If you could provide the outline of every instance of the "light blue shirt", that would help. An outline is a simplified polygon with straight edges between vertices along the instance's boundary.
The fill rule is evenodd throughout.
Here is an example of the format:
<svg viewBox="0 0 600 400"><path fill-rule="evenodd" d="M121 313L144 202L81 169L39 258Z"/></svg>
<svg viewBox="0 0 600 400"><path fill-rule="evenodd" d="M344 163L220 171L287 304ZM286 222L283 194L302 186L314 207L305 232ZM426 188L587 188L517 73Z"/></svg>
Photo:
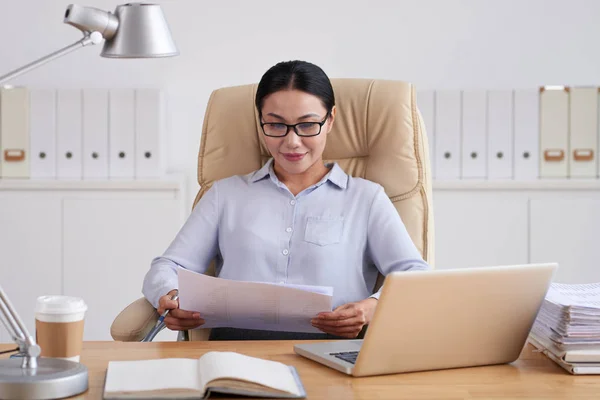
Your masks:
<svg viewBox="0 0 600 400"><path fill-rule="evenodd" d="M154 259L143 283L143 294L156 307L161 296L178 287L177 266L201 273L205 273L211 261L216 258L216 269L218 277L235 280L327 286L334 287L333 307L380 295L372 293L379 272L386 275L393 271L429 269L410 237L400 217L380 184L347 175L337 163L329 165L330 171L321 181L294 196L274 174L272 158L259 170L244 176L235 176L214 182L212 187L204 194L175 238L163 255Z"/></svg>

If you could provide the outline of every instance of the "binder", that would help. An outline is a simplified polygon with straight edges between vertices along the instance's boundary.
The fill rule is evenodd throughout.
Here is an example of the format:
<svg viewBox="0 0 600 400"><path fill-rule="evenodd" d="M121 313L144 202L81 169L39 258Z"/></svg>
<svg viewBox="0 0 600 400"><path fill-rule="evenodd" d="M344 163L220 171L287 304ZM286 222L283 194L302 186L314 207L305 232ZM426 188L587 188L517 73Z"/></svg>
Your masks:
<svg viewBox="0 0 600 400"><path fill-rule="evenodd" d="M543 88L540 89L540 178L566 178L568 175L568 164L567 159L568 155L569 125L569 89L561 87L555 88Z"/></svg>
<svg viewBox="0 0 600 400"><path fill-rule="evenodd" d="M2 178L29 178L30 174L30 166L29 115L29 92L27 88L21 87L4 87L0 89L0 141L1 145L0 168Z"/></svg>
<svg viewBox="0 0 600 400"><path fill-rule="evenodd" d="M56 178L56 91L52 89L35 88L30 90L30 142L31 178Z"/></svg>
<svg viewBox="0 0 600 400"><path fill-rule="evenodd" d="M535 89L514 90L514 152L513 156L514 166L514 176L515 180L531 180L538 179L539 175L539 120L540 116L539 103L539 90Z"/></svg>
<svg viewBox="0 0 600 400"><path fill-rule="evenodd" d="M83 89L83 175L84 179L108 179L108 90L104 89Z"/></svg>
<svg viewBox="0 0 600 400"><path fill-rule="evenodd" d="M111 89L109 93L109 177L113 178L134 179L135 153L135 96L134 89Z"/></svg>
<svg viewBox="0 0 600 400"><path fill-rule="evenodd" d="M432 177L435 180L435 151L434 153L435 145L435 91L431 90L417 90L417 106L424 122L429 146L429 155L431 167Z"/></svg>
<svg viewBox="0 0 600 400"><path fill-rule="evenodd" d="M56 149L57 167L57 178L63 179L81 179L82 174L82 90L74 89L59 89L57 92L57 111L56 115L57 121L57 145Z"/></svg>
<svg viewBox="0 0 600 400"><path fill-rule="evenodd" d="M468 90L462 92L462 178L476 178L485 179L487 176L487 136L486 126L487 118L487 98L486 91L480 90Z"/></svg>
<svg viewBox="0 0 600 400"><path fill-rule="evenodd" d="M436 179L441 180L451 180L460 178L461 145L460 141L461 137L461 92L458 90L442 90L436 91L435 98L435 124L436 130L435 151Z"/></svg>
<svg viewBox="0 0 600 400"><path fill-rule="evenodd" d="M488 92L488 108L487 112L488 116L488 179L513 179L513 128L513 106L512 91L506 90L493 90Z"/></svg>
<svg viewBox="0 0 600 400"><path fill-rule="evenodd" d="M597 136L598 126L598 89L594 87L579 87L577 88L570 88L569 103L569 139L570 157L568 157L569 165L569 176L575 178L595 178L597 171L597 158L598 140Z"/></svg>
<svg viewBox="0 0 600 400"><path fill-rule="evenodd" d="M162 170L162 159L160 149L160 145L164 129L164 97L162 93L159 89L137 89L135 92L135 174L136 178L148 178L161 176Z"/></svg>

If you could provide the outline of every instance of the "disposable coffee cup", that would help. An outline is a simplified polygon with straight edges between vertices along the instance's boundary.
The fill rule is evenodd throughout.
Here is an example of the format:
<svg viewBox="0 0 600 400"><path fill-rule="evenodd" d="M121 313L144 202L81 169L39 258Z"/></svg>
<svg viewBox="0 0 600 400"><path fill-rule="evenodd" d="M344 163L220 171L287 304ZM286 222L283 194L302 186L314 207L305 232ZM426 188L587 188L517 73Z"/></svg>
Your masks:
<svg viewBox="0 0 600 400"><path fill-rule="evenodd" d="M59 358L79 362L82 348L84 328L84 319L87 306L82 298L66 296L42 296L37 299L35 311L36 337L36 342L41 348L41 357Z"/></svg>

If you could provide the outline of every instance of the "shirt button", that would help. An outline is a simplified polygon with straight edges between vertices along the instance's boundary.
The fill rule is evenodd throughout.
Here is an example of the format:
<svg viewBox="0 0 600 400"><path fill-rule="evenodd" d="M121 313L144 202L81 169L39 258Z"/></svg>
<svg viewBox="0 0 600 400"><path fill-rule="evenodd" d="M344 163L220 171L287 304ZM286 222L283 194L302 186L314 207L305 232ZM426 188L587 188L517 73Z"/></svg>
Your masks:
<svg viewBox="0 0 600 400"><path fill-rule="evenodd" d="M289 253L290 252L286 249L285 248L282 252L282 254L287 256Z"/></svg>
<svg viewBox="0 0 600 400"><path fill-rule="evenodd" d="M290 227L286 228L286 232L290 233L291 231L292 233L292 229L293 228Z"/></svg>
<svg viewBox="0 0 600 400"><path fill-rule="evenodd" d="M296 204L296 200L291 200L290 203L292 206Z"/></svg>

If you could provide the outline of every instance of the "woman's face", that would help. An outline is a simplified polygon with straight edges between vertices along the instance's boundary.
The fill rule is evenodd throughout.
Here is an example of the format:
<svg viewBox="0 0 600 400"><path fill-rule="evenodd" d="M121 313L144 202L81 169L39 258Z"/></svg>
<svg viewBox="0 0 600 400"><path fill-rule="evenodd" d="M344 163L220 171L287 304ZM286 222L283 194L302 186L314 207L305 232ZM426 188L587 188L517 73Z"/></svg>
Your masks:
<svg viewBox="0 0 600 400"><path fill-rule="evenodd" d="M302 137L295 133L294 128L289 128L287 134L282 137L276 137L264 136L265 142L277 166L289 174L301 174L317 163L322 163L322 155L325 147L327 136L331 129L335 115L335 106L322 127L319 135L308 137ZM303 124L296 126L299 132L309 133L318 131L318 126L304 123L320 123L324 121L327 115L327 111L318 97L298 90L283 90L270 94L264 98L262 110L262 122L273 124ZM285 133L286 127L282 125L266 125L264 128L267 133Z"/></svg>

